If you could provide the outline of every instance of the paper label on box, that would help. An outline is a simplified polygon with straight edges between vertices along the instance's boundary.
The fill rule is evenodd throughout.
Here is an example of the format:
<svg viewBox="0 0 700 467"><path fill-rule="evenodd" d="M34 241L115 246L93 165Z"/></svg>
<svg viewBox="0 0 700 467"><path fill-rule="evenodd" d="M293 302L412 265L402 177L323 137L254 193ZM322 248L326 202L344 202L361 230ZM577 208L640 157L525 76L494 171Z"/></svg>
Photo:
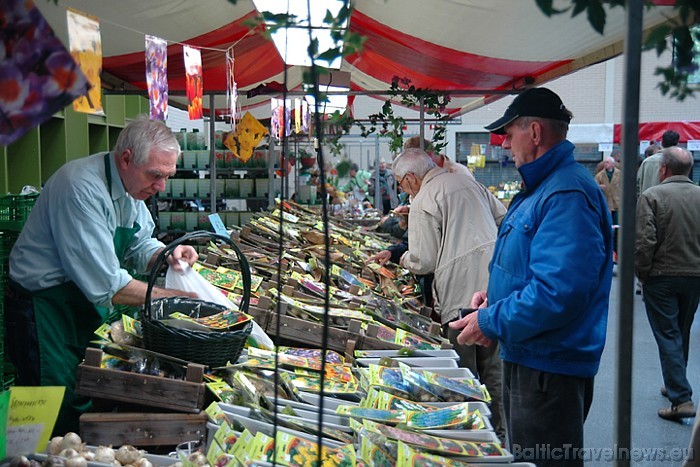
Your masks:
<svg viewBox="0 0 700 467"><path fill-rule="evenodd" d="M217 234L222 235L228 237L228 234L225 226L218 213L215 213L208 216L213 229Z"/></svg>

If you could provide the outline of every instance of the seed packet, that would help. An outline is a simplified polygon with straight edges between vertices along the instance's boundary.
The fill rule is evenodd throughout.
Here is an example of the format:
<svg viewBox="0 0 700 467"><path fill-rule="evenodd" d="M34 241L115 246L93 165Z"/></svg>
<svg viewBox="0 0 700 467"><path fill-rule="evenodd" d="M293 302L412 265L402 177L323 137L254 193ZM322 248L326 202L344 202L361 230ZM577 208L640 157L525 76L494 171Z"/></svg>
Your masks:
<svg viewBox="0 0 700 467"><path fill-rule="evenodd" d="M281 465L297 467L303 467L316 464L318 458L318 443L304 438L298 437L286 432L278 432L276 438L275 461ZM355 451L353 446L351 444L334 449L323 447L321 453L323 466L346 467L350 467L355 465L356 457Z"/></svg>
<svg viewBox="0 0 700 467"><path fill-rule="evenodd" d="M220 426L215 433L214 437L214 441L219 444L219 445L223 451L229 454L232 454L232 449L240 435L240 433L236 433L227 422L223 422Z"/></svg>
<svg viewBox="0 0 700 467"><path fill-rule="evenodd" d="M409 445L399 441L398 446L397 466L408 467L418 466L423 467L470 467L470 463L450 459L442 456L420 452Z"/></svg>
<svg viewBox="0 0 700 467"><path fill-rule="evenodd" d="M215 467L225 467L229 464L230 460L226 453L219 444L218 442L212 442L209 446L206 456L206 458L210 466Z"/></svg>
<svg viewBox="0 0 700 467"><path fill-rule="evenodd" d="M297 390L318 393L320 392L320 378L306 375L288 374L289 381ZM347 382L324 380L324 394L355 394L358 392L359 386L356 381Z"/></svg>
<svg viewBox="0 0 700 467"><path fill-rule="evenodd" d="M401 426L393 427L366 420L363 423L363 427L367 432L378 433L389 439L400 441L418 447L422 450L425 450L449 456L468 457L479 457L502 456L507 454L497 443L491 442L473 442L433 436L417 432L402 429Z"/></svg>
<svg viewBox="0 0 700 467"><path fill-rule="evenodd" d="M481 415L478 410L471 412L468 409L468 403L463 403L452 406L428 412L407 412L406 421L407 426L416 429L438 429L459 427L463 429L476 430L485 428L485 424Z"/></svg>
<svg viewBox="0 0 700 467"><path fill-rule="evenodd" d="M252 459L262 461L272 462L275 454L275 439L266 435L259 430L256 434L251 446L248 447L248 451L251 455Z"/></svg>
<svg viewBox="0 0 700 467"><path fill-rule="evenodd" d="M360 374L366 374L366 386L362 386L366 391L373 387L398 396L404 398L420 402L436 402L440 400L433 394L405 379L400 368L392 368L375 365L370 365L366 372L360 371Z"/></svg>
<svg viewBox="0 0 700 467"><path fill-rule="evenodd" d="M408 372L404 374L404 378L413 383L419 385L429 391L439 396L442 401L449 402L453 402L471 400L490 402L491 398L485 386L481 384L478 380L470 379L457 379L448 377L429 371L423 371L419 373L411 370L407 365L400 363L399 367Z"/></svg>
<svg viewBox="0 0 700 467"><path fill-rule="evenodd" d="M172 320L168 320L168 324L177 327L186 327L181 324L172 321L174 320L195 323L201 327L195 328L206 331L229 331L241 327L247 322L252 320L251 316L244 313L233 310L227 310L205 317L194 318L180 312L171 313L169 316Z"/></svg>
<svg viewBox="0 0 700 467"><path fill-rule="evenodd" d="M255 437L248 429L245 429L240 436L232 448L231 452L239 462L245 465L247 462L255 460L261 460L262 459L253 458L249 450L253 445Z"/></svg>
<svg viewBox="0 0 700 467"><path fill-rule="evenodd" d="M244 402L243 396L239 390L231 386L223 380L219 382L210 382L206 383L207 388L215 395L217 399L228 404L239 405Z"/></svg>
<svg viewBox="0 0 700 467"><path fill-rule="evenodd" d="M313 349L289 347L278 347L278 353L286 355L293 355L312 359L321 360L321 349ZM326 362L340 364L346 363L344 357L337 352L330 350L326 350Z"/></svg>
<svg viewBox="0 0 700 467"><path fill-rule="evenodd" d="M386 410L408 410L418 412L426 412L436 410L435 407L426 405L397 396L390 393L373 388L368 393L364 399L367 403L369 407Z"/></svg>
<svg viewBox="0 0 700 467"><path fill-rule="evenodd" d="M220 425L225 422L227 422L228 418L224 412L221 409L218 404L218 402L214 401L209 404L205 410L206 415L207 414L209 421L215 424Z"/></svg>
<svg viewBox="0 0 700 467"><path fill-rule="evenodd" d="M359 437L360 441L360 456L363 461L374 467L393 467L397 465L397 459L388 452L386 438L380 437L375 433L363 432L362 430Z"/></svg>
<svg viewBox="0 0 700 467"><path fill-rule="evenodd" d="M433 343L427 341L414 334L409 332L402 329L397 329L396 332L395 343L404 347L408 347L420 350L438 350L441 348L441 344Z"/></svg>
<svg viewBox="0 0 700 467"><path fill-rule="evenodd" d="M379 422L392 424L405 423L407 418L407 411L397 410L383 410L347 405L341 405L337 407L335 414L349 416L358 419L371 420Z"/></svg>

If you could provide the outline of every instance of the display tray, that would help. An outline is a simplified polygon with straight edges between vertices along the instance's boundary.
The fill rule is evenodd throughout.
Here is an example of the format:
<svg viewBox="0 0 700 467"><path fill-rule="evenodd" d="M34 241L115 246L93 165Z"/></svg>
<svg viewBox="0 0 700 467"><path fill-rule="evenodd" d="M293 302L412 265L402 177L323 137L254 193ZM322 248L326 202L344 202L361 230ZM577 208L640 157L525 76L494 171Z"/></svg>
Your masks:
<svg viewBox="0 0 700 467"><path fill-rule="evenodd" d="M334 414L338 406L345 405L359 405L359 402L355 401L350 401L343 399L325 396L324 397L324 411L329 410ZM299 398L308 403L317 407L320 405L320 397L318 394L301 391L299 393Z"/></svg>
<svg viewBox="0 0 700 467"><path fill-rule="evenodd" d="M160 455L144 454L143 458L147 459L155 467L163 467L170 466L180 461L177 457L173 457ZM49 455L45 453L33 453L26 456L29 460L35 460L42 463L48 460ZM113 467L115 465L92 461L87 461L87 467ZM10 466L10 460L6 459L0 463L0 467ZM94 446L86 446L88 450L93 451L97 448Z"/></svg>
<svg viewBox="0 0 700 467"><path fill-rule="evenodd" d="M454 349L424 350L412 350L409 355L402 354L400 349L380 350L369 350L356 351L356 358L379 358L383 357L400 358L447 358L455 360L459 360L459 356Z"/></svg>
<svg viewBox="0 0 700 467"><path fill-rule="evenodd" d="M491 412L489 407L486 403L478 401L470 401L468 407L470 411L479 410L482 415L486 417L491 417ZM463 402L423 402L423 404L437 408L443 408L462 403Z"/></svg>
<svg viewBox="0 0 700 467"><path fill-rule="evenodd" d="M424 368L428 367L433 369L438 368L458 368L457 360L446 358L435 358L413 357L389 357L394 361L403 363L411 367ZM360 366L366 367L372 364L376 365L380 364L381 358L374 357L372 358L358 358L354 361Z"/></svg>
<svg viewBox="0 0 700 467"><path fill-rule="evenodd" d="M285 407L290 407L296 410L297 409L318 412L319 407L310 403L294 401L285 399L277 399L276 405L280 411ZM324 413L335 414L335 409L331 409L324 405ZM271 403L274 399L268 396L268 401Z"/></svg>
<svg viewBox="0 0 700 467"><path fill-rule="evenodd" d="M233 424L231 422L238 423L255 435L259 431L269 436L274 436L274 428L273 424L264 421L251 418L251 409L246 407L234 406L229 404L219 403L219 406L229 419L229 424ZM278 425L277 430L286 432L315 441L317 439L314 435L297 431L284 427ZM325 446L332 449L342 446L342 443L327 438L323 438L321 443Z"/></svg>
<svg viewBox="0 0 700 467"><path fill-rule="evenodd" d="M460 379L474 379L475 377L471 371L467 368L414 368L413 370L417 372L429 371L435 373L451 378Z"/></svg>

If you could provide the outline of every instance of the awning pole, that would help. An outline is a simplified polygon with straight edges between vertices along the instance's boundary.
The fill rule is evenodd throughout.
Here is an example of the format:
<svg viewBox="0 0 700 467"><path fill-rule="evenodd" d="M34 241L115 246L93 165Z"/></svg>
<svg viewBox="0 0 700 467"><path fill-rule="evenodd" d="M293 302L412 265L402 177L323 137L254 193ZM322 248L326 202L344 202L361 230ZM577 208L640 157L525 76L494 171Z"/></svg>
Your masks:
<svg viewBox="0 0 700 467"><path fill-rule="evenodd" d="M615 396L614 445L617 449L615 466L630 466L631 430L631 402L633 346L634 278L636 186L637 158L639 150L638 137L642 32L643 0L629 0L626 7L627 23L624 57L624 84L622 143L622 208L620 212L620 222L621 226L618 239L618 285L617 366Z"/></svg>
<svg viewBox="0 0 700 467"><path fill-rule="evenodd" d="M420 121L419 124L420 146L421 149L426 150L423 146L423 142L425 137L425 127L424 129L425 121L425 111L424 96L421 95L419 98L419 110L420 108L419 117Z"/></svg>
<svg viewBox="0 0 700 467"><path fill-rule="evenodd" d="M209 94L209 143L210 183L210 213L217 213L217 181L216 158L215 136L216 132L215 125L215 108L214 106L215 98L214 94Z"/></svg>

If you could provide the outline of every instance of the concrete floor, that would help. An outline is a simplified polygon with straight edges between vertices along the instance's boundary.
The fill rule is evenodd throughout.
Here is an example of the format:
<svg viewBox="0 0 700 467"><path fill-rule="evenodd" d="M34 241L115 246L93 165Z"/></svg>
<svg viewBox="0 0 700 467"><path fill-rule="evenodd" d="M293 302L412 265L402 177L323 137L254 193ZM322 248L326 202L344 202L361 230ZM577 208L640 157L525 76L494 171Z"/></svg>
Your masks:
<svg viewBox="0 0 700 467"><path fill-rule="evenodd" d="M659 418L656 411L670 403L660 393L660 388L663 384L657 347L650 329L641 295L634 295L634 311L632 415L632 441L633 455L631 464L635 466L678 466L682 464L682 450L688 447L694 419L689 419L680 424ZM617 304L618 300L617 277L613 277L606 346L603 355L600 369L595 381L594 399L585 426L585 447L590 448L602 448L601 458L587 461L586 466L606 466L612 463L604 450L612 451L614 435L614 403L616 356ZM688 378L696 393L700 393L700 359L696 350L700 344L700 325L697 319L694 324L691 332L690 355L688 366ZM694 395L693 400L698 404L698 398ZM667 458L658 458L665 453Z"/></svg>

